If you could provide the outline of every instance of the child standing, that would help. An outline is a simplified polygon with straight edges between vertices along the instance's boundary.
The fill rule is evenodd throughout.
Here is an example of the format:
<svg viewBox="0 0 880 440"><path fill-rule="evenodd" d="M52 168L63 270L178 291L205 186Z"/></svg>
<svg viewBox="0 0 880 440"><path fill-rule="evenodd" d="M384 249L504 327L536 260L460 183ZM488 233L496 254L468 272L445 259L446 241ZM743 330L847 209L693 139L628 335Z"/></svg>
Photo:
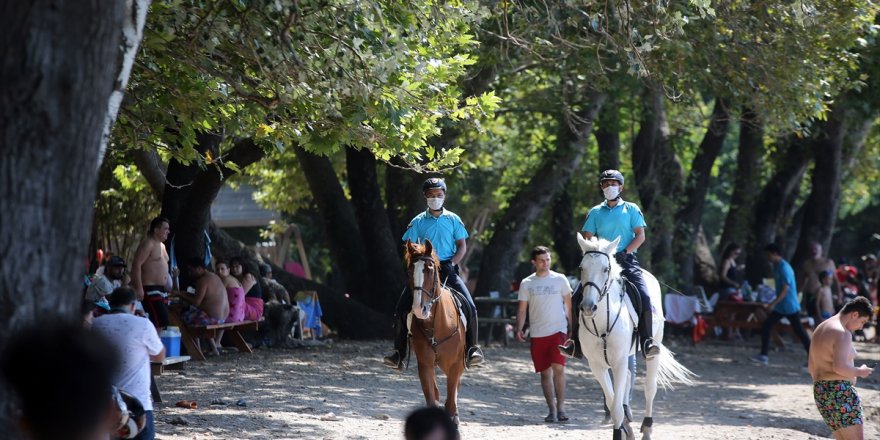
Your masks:
<svg viewBox="0 0 880 440"><path fill-rule="evenodd" d="M835 312L834 309L831 288L833 279L833 273L829 270L824 270L819 272L819 276L820 286L817 292L816 301L816 308L818 315L818 322L821 322L833 316Z"/></svg>

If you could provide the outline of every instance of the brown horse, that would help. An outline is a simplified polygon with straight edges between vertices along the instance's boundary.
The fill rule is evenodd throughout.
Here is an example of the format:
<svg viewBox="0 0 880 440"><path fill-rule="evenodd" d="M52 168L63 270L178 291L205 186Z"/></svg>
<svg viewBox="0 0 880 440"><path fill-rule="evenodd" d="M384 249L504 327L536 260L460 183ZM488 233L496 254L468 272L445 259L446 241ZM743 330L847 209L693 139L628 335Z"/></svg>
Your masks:
<svg viewBox="0 0 880 440"><path fill-rule="evenodd" d="M459 421L457 409L457 397L462 375L465 369L465 328L460 318L458 309L450 291L441 285L439 274L440 267L438 258L430 241L426 240L424 246L408 241L405 245L405 260L409 277L409 286L413 295L411 334L411 346L416 355L420 381L427 405L440 405L440 396L435 369L438 365L447 377L447 396L445 408L457 425Z"/></svg>

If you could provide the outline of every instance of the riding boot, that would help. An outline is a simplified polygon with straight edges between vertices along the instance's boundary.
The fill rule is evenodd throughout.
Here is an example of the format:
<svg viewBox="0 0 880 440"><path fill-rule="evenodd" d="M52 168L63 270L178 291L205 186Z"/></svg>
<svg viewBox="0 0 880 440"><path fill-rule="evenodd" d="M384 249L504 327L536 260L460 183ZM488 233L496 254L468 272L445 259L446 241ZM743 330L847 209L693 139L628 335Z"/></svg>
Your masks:
<svg viewBox="0 0 880 440"><path fill-rule="evenodd" d="M395 326L394 350L390 355L383 357L383 363L391 368L402 370L407 351L408 331L406 323L407 316L412 305L412 297L409 293L409 289L405 289L398 301L396 309L396 316L398 320Z"/></svg>
<svg viewBox="0 0 880 440"><path fill-rule="evenodd" d="M579 313L580 307L578 306L582 297L582 291L580 287L572 297L572 307L571 338L566 341L563 345L558 345L557 347L561 354L570 358L583 358L583 354L579 342L579 336L578 332L579 326Z"/></svg>
<svg viewBox="0 0 880 440"><path fill-rule="evenodd" d="M482 363L484 359L482 351L478 344L478 334L477 330L478 326L476 311L471 307L469 303L465 300L462 305L467 310L468 316L468 323L466 331L466 363L467 369Z"/></svg>
<svg viewBox="0 0 880 440"><path fill-rule="evenodd" d="M655 342L653 338L653 314L649 305L643 303L642 308L641 315L639 319L639 335L641 340L643 355L649 360L660 353L660 347Z"/></svg>

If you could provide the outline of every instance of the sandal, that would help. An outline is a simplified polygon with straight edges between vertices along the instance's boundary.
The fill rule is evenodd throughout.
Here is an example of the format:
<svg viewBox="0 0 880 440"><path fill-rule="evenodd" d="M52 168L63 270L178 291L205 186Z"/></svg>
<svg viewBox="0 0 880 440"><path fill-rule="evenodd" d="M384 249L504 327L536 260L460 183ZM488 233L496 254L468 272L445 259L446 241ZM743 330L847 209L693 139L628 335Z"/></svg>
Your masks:
<svg viewBox="0 0 880 440"><path fill-rule="evenodd" d="M176 403L175 406L178 407L190 409L198 409L198 405L196 401L181 400Z"/></svg>
<svg viewBox="0 0 880 440"><path fill-rule="evenodd" d="M552 423L557 422L557 415L552 413L545 417L544 422L548 423Z"/></svg>
<svg viewBox="0 0 880 440"><path fill-rule="evenodd" d="M569 418L566 414L565 412L559 411L557 415L557 421L560 422L565 422L569 420Z"/></svg>

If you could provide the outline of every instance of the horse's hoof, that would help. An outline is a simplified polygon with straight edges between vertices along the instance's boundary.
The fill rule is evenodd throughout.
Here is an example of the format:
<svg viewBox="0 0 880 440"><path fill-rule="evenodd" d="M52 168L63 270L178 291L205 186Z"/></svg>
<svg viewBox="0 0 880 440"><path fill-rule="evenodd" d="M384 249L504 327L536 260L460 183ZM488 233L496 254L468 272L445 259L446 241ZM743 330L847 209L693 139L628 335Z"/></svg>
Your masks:
<svg viewBox="0 0 880 440"><path fill-rule="evenodd" d="M453 425L454 424L457 428L460 424L460 420L458 415L457 415L452 418Z"/></svg>

